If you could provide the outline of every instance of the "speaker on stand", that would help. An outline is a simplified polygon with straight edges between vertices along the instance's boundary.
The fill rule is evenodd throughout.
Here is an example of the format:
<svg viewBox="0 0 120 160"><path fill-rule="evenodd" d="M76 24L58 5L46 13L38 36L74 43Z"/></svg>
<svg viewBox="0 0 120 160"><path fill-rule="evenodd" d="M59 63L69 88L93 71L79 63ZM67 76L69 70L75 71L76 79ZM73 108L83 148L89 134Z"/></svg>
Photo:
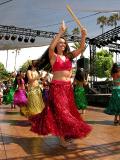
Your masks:
<svg viewBox="0 0 120 160"><path fill-rule="evenodd" d="M85 73L86 76L85 77L86 81L88 79L86 79L90 71L90 62L89 58L85 58L84 56L81 56L80 59L77 60L77 71L75 72L79 72L80 69L83 69Z"/></svg>

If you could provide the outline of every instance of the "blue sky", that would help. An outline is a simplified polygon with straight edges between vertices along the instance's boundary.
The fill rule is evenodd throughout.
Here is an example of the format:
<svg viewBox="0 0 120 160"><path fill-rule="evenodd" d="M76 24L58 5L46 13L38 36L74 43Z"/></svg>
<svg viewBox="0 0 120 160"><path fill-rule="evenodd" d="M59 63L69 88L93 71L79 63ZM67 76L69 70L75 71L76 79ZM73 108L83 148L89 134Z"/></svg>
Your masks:
<svg viewBox="0 0 120 160"><path fill-rule="evenodd" d="M53 31L58 31L59 26L60 22L64 19L68 27L69 31L69 32L76 27L76 25L74 21L73 21L66 8L66 4L69 4L75 13L80 19L82 24L87 28L88 32L88 36L92 37L101 34L101 32L99 28L99 25L96 25L97 16L98 17L102 15L108 16L112 13L102 13L95 16L93 16L86 18L82 17L89 16L100 11L106 10L110 11L115 10L120 10L120 0L14 0L10 2L2 5L0 5L0 23L3 25L14 25L19 27L23 27L42 30ZM0 3L7 1L5 0L0 0ZM105 29L108 30L109 28Z"/></svg>

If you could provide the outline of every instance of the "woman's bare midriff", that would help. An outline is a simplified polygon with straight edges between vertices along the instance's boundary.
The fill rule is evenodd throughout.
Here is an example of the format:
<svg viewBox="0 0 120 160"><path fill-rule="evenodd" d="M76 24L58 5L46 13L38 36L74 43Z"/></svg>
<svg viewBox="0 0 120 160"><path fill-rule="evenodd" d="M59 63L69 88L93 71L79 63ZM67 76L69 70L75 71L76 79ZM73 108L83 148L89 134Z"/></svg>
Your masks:
<svg viewBox="0 0 120 160"><path fill-rule="evenodd" d="M68 71L69 70L65 70L63 71L55 71L53 74L53 78L51 79L56 80L69 81L71 80L72 70Z"/></svg>

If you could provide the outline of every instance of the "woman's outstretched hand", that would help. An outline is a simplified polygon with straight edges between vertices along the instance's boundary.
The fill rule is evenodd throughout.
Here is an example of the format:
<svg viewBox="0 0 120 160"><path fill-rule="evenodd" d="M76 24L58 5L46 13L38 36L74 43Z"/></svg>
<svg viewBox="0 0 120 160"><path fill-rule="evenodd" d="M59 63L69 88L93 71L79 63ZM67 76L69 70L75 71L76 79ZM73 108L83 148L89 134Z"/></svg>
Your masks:
<svg viewBox="0 0 120 160"><path fill-rule="evenodd" d="M82 27L81 30L81 34L82 36L86 36L87 35L87 31L86 28Z"/></svg>
<svg viewBox="0 0 120 160"><path fill-rule="evenodd" d="M67 29L67 26L65 24L64 20L63 20L59 30L60 33L64 33Z"/></svg>

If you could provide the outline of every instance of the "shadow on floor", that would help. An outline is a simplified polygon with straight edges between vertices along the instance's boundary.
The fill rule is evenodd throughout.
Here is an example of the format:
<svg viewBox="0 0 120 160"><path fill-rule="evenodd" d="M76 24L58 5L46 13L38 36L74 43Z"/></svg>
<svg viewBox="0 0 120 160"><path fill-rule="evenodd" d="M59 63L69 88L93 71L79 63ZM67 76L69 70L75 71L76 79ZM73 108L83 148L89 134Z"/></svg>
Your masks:
<svg viewBox="0 0 120 160"><path fill-rule="evenodd" d="M39 137L29 138L13 137L8 135L4 135L6 136L3 136L4 144L7 145L12 144L10 143L15 143L21 146L28 155L28 156L21 158L23 157L19 157L20 160L43 160L51 157L52 159L53 160L59 159L59 155L60 157L61 155L63 160L67 159L72 160L78 160L76 159L83 160L94 160L98 158L103 158L108 156L120 154L120 141L116 142L98 145L93 145L89 147L85 147L75 146L75 148L71 150L66 149L59 146L59 143L57 138L55 137L49 137L43 138ZM17 160L17 157L15 157L11 159L13 160ZM9 157L8 160L10 160Z"/></svg>
<svg viewBox="0 0 120 160"><path fill-rule="evenodd" d="M95 125L94 124L109 125L114 125L113 121L108 120L105 120L101 121L87 121L87 123Z"/></svg>
<svg viewBox="0 0 120 160"><path fill-rule="evenodd" d="M27 127L31 125L31 123L27 120L0 120L0 124L1 123L5 124L3 123L8 124L9 124L13 126L21 126L25 127L26 126Z"/></svg>
<svg viewBox="0 0 120 160"><path fill-rule="evenodd" d="M20 112L11 112L13 111L9 112L0 112L1 115L4 113L4 114L9 115L20 115Z"/></svg>

